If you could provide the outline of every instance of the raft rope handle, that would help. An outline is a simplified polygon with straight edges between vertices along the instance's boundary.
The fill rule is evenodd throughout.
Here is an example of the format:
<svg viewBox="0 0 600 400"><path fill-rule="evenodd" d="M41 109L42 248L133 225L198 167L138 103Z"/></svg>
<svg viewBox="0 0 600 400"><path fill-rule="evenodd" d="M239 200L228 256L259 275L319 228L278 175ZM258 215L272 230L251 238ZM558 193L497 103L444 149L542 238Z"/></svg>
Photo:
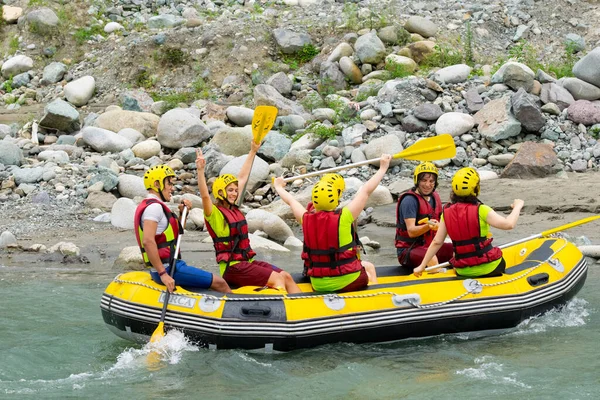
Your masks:
<svg viewBox="0 0 600 400"><path fill-rule="evenodd" d="M492 287L513 282L522 278L529 274L539 267L543 264L548 262L560 251L567 245L568 241L564 238L560 238L564 241L564 244L558 249L553 252L545 261L537 260L526 260L529 261L538 262L538 265L535 266L528 269L522 274L510 279L504 281L488 284L484 284L478 281L477 281L481 287ZM433 308L445 305L451 303L460 299L473 292L467 290L466 292L452 299L442 302L426 305L422 305L414 303L409 301L410 304L417 308L422 309L426 309Z"/></svg>
<svg viewBox="0 0 600 400"><path fill-rule="evenodd" d="M367 298L385 295L395 296L399 293L385 291L372 293L355 295L324 294L314 295L289 297L285 295L276 297L272 296L258 297L239 297L231 298L214 296L214 295L188 293L179 295L189 297L204 298L215 301L266 301L273 300L277 301L282 300L295 300L311 298L340 298L344 299L359 298ZM566 243L554 252L550 257L544 261L538 260L527 260L537 262L538 265L528 269L523 274L505 281L488 284L479 284L484 287L491 287L513 282L529 274L543 264L547 262L566 246L568 242L566 239L561 239ZM471 291L467 291L462 294L446 301L427 305L422 305L412 302L408 302L413 306L420 309L427 309L442 306L451 303L460 299L471 293ZM123 280L119 277L123 274L120 274L113 279L114 282L141 286L153 290L161 292L165 291L150 285L134 281Z"/></svg>

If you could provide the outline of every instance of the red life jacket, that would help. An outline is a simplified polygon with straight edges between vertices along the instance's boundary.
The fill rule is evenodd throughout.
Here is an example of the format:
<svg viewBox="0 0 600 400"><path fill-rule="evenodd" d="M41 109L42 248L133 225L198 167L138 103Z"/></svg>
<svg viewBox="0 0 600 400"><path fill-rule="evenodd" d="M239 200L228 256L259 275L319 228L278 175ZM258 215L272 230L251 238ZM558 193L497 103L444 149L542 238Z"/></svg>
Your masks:
<svg viewBox="0 0 600 400"><path fill-rule="evenodd" d="M425 198L414 190L410 190L403 193L398 200L397 207L397 213L396 217L397 223L396 227L395 248L408 248L416 246L429 246L435 236L436 231L431 230L418 237L410 237L404 220L400 218L401 202L406 195L415 196L418 201L418 210L415 223L424 218L439 220L442 212L442 204L441 199L436 191L432 191L432 195L435 203L435 209L431 205Z"/></svg>
<svg viewBox="0 0 600 400"><path fill-rule="evenodd" d="M156 203L161 205L165 214L169 221L169 224L163 233L155 235L155 239L158 249L159 255L163 264L171 264L173 260L170 255L174 254L176 243L180 230L179 222L177 218L165 204L157 199L151 198L146 198L138 206L135 212L134 219L134 229L137 241L143 256L144 262L147 267L153 267L143 246L143 241L142 216L146 208L150 205Z"/></svg>
<svg viewBox="0 0 600 400"><path fill-rule="evenodd" d="M251 248L249 239L247 222L243 214L239 211L238 207L227 208L222 206L215 206L222 212L229 227L229 236L225 237L218 237L208 221L205 219L207 229L213 241L216 254L216 259L218 263L224 261L228 263L232 261L248 261L257 254Z"/></svg>
<svg viewBox="0 0 600 400"><path fill-rule="evenodd" d="M479 217L479 208L480 204L464 203L456 203L448 205L444 208L443 215L448 234L452 240L454 251L454 257L450 260L450 264L455 268L475 266L500 259L502 255L501 249L492 245L492 238L481 236Z"/></svg>
<svg viewBox="0 0 600 400"><path fill-rule="evenodd" d="M339 237L341 210L330 211L308 212L304 214L302 224L304 235L304 248L301 256L305 263L304 267L307 275L311 277L331 277L340 276L356 272L361 271L362 265L357 256L357 246L354 234L351 242L341 247L339 245Z"/></svg>

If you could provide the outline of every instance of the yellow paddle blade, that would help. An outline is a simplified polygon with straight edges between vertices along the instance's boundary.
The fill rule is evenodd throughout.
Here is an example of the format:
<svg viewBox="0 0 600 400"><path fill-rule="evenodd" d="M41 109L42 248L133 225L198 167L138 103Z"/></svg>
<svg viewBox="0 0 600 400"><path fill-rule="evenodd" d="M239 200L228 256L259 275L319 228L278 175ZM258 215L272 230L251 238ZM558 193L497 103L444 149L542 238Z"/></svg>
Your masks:
<svg viewBox="0 0 600 400"><path fill-rule="evenodd" d="M558 227L545 231L540 234L542 237L546 237L555 233L575 227L584 224L591 222L595 220L600 219L600 215L595 215L597 216L592 216L567 224Z"/></svg>
<svg viewBox="0 0 600 400"><path fill-rule="evenodd" d="M155 343L161 340L164 336L164 323L162 320L158 325L151 337L150 341L151 343Z"/></svg>
<svg viewBox="0 0 600 400"><path fill-rule="evenodd" d="M252 122L252 127L253 139L255 143L260 144L271 129L274 123L277 116L278 111L276 107L272 106L262 106L255 107L254 114Z"/></svg>
<svg viewBox="0 0 600 400"><path fill-rule="evenodd" d="M429 161L453 158L456 154L456 147L452 136L448 134L444 134L433 137L422 139L418 141L409 147L393 156L394 159L401 158L410 160Z"/></svg>

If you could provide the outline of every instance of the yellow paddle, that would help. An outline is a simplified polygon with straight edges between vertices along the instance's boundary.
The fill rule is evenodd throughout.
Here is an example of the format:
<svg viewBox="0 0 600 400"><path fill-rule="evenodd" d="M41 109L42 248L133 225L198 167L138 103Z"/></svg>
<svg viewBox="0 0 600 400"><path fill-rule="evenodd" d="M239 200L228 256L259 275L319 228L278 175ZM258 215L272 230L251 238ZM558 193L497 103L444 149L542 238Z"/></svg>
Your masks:
<svg viewBox="0 0 600 400"><path fill-rule="evenodd" d="M500 249L502 249L526 242L534 239L543 237L547 237L555 233L562 231L600 219L600 214L595 216L587 217L580 220L563 225L528 237L504 244L499 246ZM435 269L442 268L449 266L449 262L444 263L432 266L426 268L425 271L430 271Z"/></svg>
<svg viewBox="0 0 600 400"><path fill-rule="evenodd" d="M434 137L422 139L400 152L393 155L394 159L402 158L409 160L429 161L452 158L456 155L456 149L454 141L451 135L447 134L443 134ZM284 179L284 182L290 182L295 180L338 171L363 165L379 161L380 157L332 168L326 169Z"/></svg>
<svg viewBox="0 0 600 400"><path fill-rule="evenodd" d="M155 343L161 340L165 336L164 329L164 322L169 301L171 293L167 290L164 297L162 312L160 318L159 323L157 327L151 337L150 342ZM182 235L178 234L177 240L173 259L170 270L170 276L173 277L176 266L176 262L179 252L181 239ZM186 206L184 206L181 221L182 226L185 226L185 223L188 210ZM158 356L156 354L150 353L148 358L155 358Z"/></svg>
<svg viewBox="0 0 600 400"><path fill-rule="evenodd" d="M273 125L277 116L278 111L276 107L263 105L255 107L252 123L252 127L253 139L256 144L261 144ZM238 207L242 205L248 181L250 180L250 177L254 160L252 160L248 177L241 191L238 196L237 205Z"/></svg>

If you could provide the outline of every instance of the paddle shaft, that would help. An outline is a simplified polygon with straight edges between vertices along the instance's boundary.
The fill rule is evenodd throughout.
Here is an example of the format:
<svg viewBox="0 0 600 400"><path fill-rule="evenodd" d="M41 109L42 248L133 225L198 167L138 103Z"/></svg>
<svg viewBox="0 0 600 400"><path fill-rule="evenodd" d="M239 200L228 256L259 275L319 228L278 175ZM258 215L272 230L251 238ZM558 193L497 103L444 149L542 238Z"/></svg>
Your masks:
<svg viewBox="0 0 600 400"><path fill-rule="evenodd" d="M375 158L358 162L341 166L331 168L317 171L297 176L282 179L285 182L291 182L297 179L301 179L338 171L345 169L356 167L376 162L381 160L381 158Z"/></svg>
<svg viewBox="0 0 600 400"><path fill-rule="evenodd" d="M499 246L500 250L506 248L538 238L545 237L558 232L569 229L573 227L577 226L591 222L600 218L600 215L588 217L568 224L567 224L524 238L511 242L504 244ZM425 271L430 271L435 269L442 268L450 266L450 262L446 262L425 268Z"/></svg>
<svg viewBox="0 0 600 400"><path fill-rule="evenodd" d="M180 245L182 235L180 233L177 238L174 257L172 262L171 267L169 274L173 278L176 266L177 257L179 253ZM170 299L171 292L167 290L166 293L162 310L159 323L163 323L166 316L167 307ZM185 224L188 208L185 206L182 214L181 225L184 226Z"/></svg>

